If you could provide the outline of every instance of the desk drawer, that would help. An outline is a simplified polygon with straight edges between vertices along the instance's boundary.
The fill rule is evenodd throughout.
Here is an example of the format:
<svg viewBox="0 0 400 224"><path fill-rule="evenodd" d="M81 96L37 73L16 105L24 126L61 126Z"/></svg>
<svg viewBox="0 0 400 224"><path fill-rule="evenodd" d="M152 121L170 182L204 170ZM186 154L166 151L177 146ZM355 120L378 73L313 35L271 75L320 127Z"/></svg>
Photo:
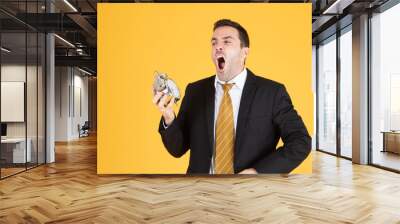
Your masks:
<svg viewBox="0 0 400 224"><path fill-rule="evenodd" d="M396 153L400 154L400 133L385 133L384 135L385 147L385 151Z"/></svg>

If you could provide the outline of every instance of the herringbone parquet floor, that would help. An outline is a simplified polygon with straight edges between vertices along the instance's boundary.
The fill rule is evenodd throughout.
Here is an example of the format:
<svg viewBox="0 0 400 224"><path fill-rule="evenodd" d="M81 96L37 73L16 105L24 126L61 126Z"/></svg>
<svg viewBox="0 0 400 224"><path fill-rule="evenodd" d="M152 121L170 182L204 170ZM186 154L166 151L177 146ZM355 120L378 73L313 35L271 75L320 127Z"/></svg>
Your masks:
<svg viewBox="0 0 400 224"><path fill-rule="evenodd" d="M66 144L56 144L56 163L40 167L0 181L0 223L374 223L400 223L400 175L368 166L351 165L352 162L314 151L314 173L310 175L291 175L287 176L273 175L221 177L145 176L122 175L118 176L97 176L96 171L96 144L95 137L91 137Z"/></svg>

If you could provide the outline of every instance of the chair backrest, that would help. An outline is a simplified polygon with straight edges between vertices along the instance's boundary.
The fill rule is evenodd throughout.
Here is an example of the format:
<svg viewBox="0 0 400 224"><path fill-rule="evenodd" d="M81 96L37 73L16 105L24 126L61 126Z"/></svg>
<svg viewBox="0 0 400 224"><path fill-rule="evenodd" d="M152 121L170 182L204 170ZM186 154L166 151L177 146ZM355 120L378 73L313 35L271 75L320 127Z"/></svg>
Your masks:
<svg viewBox="0 0 400 224"><path fill-rule="evenodd" d="M90 127L89 122L90 121L85 121L84 126L83 124L82 128L89 128Z"/></svg>

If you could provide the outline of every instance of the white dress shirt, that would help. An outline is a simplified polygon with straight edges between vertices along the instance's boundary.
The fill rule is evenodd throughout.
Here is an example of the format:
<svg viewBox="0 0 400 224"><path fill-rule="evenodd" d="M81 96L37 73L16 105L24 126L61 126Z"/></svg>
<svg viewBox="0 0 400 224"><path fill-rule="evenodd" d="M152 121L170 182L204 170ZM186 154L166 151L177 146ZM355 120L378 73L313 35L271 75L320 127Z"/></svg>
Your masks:
<svg viewBox="0 0 400 224"><path fill-rule="evenodd" d="M238 74L235 78L227 82L219 80L217 75L215 76L215 80L214 84L215 88L215 99L214 122L214 140L213 153L211 161L210 169L209 173L214 175L215 171L215 133L216 123L218 115L219 109L224 93L222 85L228 83L234 83L233 87L228 92L231 98L233 109L234 125L235 133L236 131L237 121L240 104L242 94L244 86L247 76L247 71L245 67L242 72ZM163 121L163 125L166 130L169 127Z"/></svg>
<svg viewBox="0 0 400 224"><path fill-rule="evenodd" d="M228 92L231 99L233 108L234 128L236 133L237 120L243 88L247 77L247 71L244 67L243 71L230 81L226 82L220 80L216 74L214 83L215 87L215 99L214 122L214 141L213 152L210 169L210 174L215 174L215 133L216 123L218 116L219 109L224 93L222 85L228 83L234 83L233 87Z"/></svg>

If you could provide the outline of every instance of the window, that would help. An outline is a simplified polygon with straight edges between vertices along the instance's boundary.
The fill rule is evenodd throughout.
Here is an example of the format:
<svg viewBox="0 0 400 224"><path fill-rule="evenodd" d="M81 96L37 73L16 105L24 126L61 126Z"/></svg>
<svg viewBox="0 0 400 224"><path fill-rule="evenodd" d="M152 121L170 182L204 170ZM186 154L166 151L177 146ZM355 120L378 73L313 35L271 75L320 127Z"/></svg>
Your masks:
<svg viewBox="0 0 400 224"><path fill-rule="evenodd" d="M340 39L340 151L341 156L352 158L352 36L351 25L342 32Z"/></svg>
<svg viewBox="0 0 400 224"><path fill-rule="evenodd" d="M2 138L0 146L0 178L4 178L11 175L18 173L45 163L45 61L46 57L45 48L45 34L34 28L27 26L20 22L15 22L16 19L0 11L0 17L10 22L1 24L0 35L1 54L0 61L0 67L1 71L0 76L1 86L0 84L1 96L2 102L0 106L2 130ZM44 5L45 1L35 1L27 2L20 1L17 8L13 8L22 15L25 13L44 13L40 6ZM15 6L15 2L9 1L5 2L1 1L0 6Z"/></svg>
<svg viewBox="0 0 400 224"><path fill-rule="evenodd" d="M336 153L336 36L333 36L325 42L319 45L318 50L318 92L318 149L321 150L332 153Z"/></svg>
<svg viewBox="0 0 400 224"><path fill-rule="evenodd" d="M400 170L400 102L399 98L400 94L400 65L399 61L400 55L400 33L398 27L398 23L400 20L400 4L399 4L379 14L374 14L371 20L371 75L371 129L372 151L371 158L373 164L386 167L391 169Z"/></svg>

